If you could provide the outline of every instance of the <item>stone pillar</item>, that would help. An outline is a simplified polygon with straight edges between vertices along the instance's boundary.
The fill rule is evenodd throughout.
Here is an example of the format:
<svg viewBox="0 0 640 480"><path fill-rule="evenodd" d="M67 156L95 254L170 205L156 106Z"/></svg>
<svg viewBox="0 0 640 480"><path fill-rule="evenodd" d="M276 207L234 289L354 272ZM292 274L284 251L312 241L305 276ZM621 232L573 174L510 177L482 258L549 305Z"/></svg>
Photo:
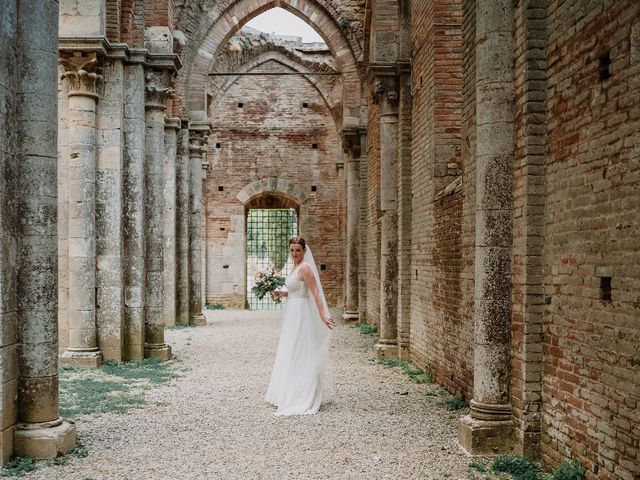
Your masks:
<svg viewBox="0 0 640 480"><path fill-rule="evenodd" d="M141 63L125 65L124 112L123 131L124 141L123 215L124 285L124 359L131 361L140 361L144 356L144 310L145 292L144 197L145 97L145 87L144 68Z"/></svg>
<svg viewBox="0 0 640 480"><path fill-rule="evenodd" d="M359 257L359 222L360 210L359 193L360 183L359 179L360 145L360 134L358 129L343 131L343 148L346 155L347 211L347 219L346 223L347 237L346 278L346 308L343 318L345 322L356 322L359 318L358 308Z"/></svg>
<svg viewBox="0 0 640 480"><path fill-rule="evenodd" d="M207 194L206 196L207 188L207 174L209 167L209 161L202 161L202 189L201 198L202 202L201 206L202 224L201 222L202 228L201 235L202 239L201 246L201 283L202 287L201 292L203 310L206 306L207 284L208 280L207 273L207 239L208 235L207 228Z"/></svg>
<svg viewBox="0 0 640 480"><path fill-rule="evenodd" d="M397 333L398 283L398 234L397 189L398 129L398 79L394 76L386 76L377 81L374 87L374 102L380 103L380 167L381 189L380 194L381 226L381 238L380 329L378 341L374 348L377 359L398 358Z"/></svg>
<svg viewBox="0 0 640 480"><path fill-rule="evenodd" d="M491 454L506 453L512 450L512 423L509 399L510 368L511 276L512 214L512 171L514 149L513 74L513 2L509 0L479 0L476 7L476 202L475 293L474 394L470 403L471 413L460 421L460 440L464 448L472 454Z"/></svg>
<svg viewBox="0 0 640 480"><path fill-rule="evenodd" d="M177 264L176 259L176 212L177 208L176 199L177 187L176 183L177 133L181 125L180 118L165 118L164 192L164 311L165 325L172 326L176 323L177 290L176 285Z"/></svg>
<svg viewBox="0 0 640 480"><path fill-rule="evenodd" d="M146 125L145 144L145 255L146 278L145 313L145 339L144 356L166 361L171 357L171 349L164 341L165 320L164 315L164 212L164 159L165 153L164 136L166 100L174 93L170 88L173 77L172 71L150 69L146 72L145 105L145 121Z"/></svg>
<svg viewBox="0 0 640 480"><path fill-rule="evenodd" d="M206 147L206 143L210 128L208 123L192 123L190 127L190 142L189 146L190 156L190 214L189 237L189 315L190 323L197 326L207 324L202 309L202 267L201 246L202 224L202 162Z"/></svg>
<svg viewBox="0 0 640 480"><path fill-rule="evenodd" d="M67 348L61 357L61 363L78 367L98 367L102 361L102 355L97 344L96 313L96 223L95 219L96 193L96 109L98 97L97 88L101 77L97 72L98 60L95 53L75 52L69 56L60 60L65 69L63 77L68 83L68 101L69 115L68 120L69 158L68 189L69 211L69 294L68 323L69 342Z"/></svg>
<svg viewBox="0 0 640 480"><path fill-rule="evenodd" d="M124 84L124 65L120 59L107 59L102 64L103 86L97 110L96 208L96 310L97 344L105 360L123 361L123 347L124 303L122 279L123 269L122 244L123 240L122 217L123 137L122 133Z"/></svg>
<svg viewBox="0 0 640 480"><path fill-rule="evenodd" d="M178 134L176 165L176 223L177 227L176 238L177 251L176 256L176 323L183 325L189 325L189 236L190 214L190 191L189 186L190 174L189 164L190 160L189 153L189 130L183 127Z"/></svg>
<svg viewBox="0 0 640 480"><path fill-rule="evenodd" d="M13 455L37 458L51 458L69 451L75 444L75 426L59 417L58 373L57 282L57 146L57 49L58 3L51 1L20 2L17 12L19 56L20 67L16 80L19 99L16 130L17 138L17 156L11 163L12 171L5 185L13 185L16 202L14 210L18 215L15 224L19 248L16 253L15 276L11 285L2 285L4 302L12 292L17 308L14 317L2 316L3 342L17 334L17 351L2 350L2 381L16 370L13 360L17 358L17 421L13 438ZM2 456L5 460L11 453L11 439L5 438L5 433L11 435L12 430L6 422L15 420L15 409L2 409ZM3 406L15 406L16 393L14 380L12 390L9 382L2 384ZM87 71L86 82L90 85L96 81ZM91 122L91 105L88 101L87 119ZM77 70L71 70L76 73L75 81L81 80ZM79 115L79 105L77 101L75 114ZM95 108L95 99L89 97Z"/></svg>

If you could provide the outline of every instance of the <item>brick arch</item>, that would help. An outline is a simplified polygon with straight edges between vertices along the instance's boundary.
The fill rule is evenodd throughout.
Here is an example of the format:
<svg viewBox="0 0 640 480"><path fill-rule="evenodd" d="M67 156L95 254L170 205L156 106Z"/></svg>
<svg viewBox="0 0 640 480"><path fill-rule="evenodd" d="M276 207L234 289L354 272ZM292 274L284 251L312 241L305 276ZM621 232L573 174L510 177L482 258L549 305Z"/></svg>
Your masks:
<svg viewBox="0 0 640 480"><path fill-rule="evenodd" d="M313 62L305 62L306 65L298 61L293 54L286 55L282 52L276 51L266 51L246 62L237 68L238 73L243 73L248 72L270 61L274 61L279 63L286 67L296 71L315 70L319 70L310 65ZM341 99L337 100L331 96L331 91L319 82L318 77L308 76L303 77L313 86L323 99L333 118L336 125L341 125L342 108L342 103ZM209 112L213 111L218 103L224 96L226 92L236 81L240 77L236 76L231 78L214 96L209 108Z"/></svg>
<svg viewBox="0 0 640 480"><path fill-rule="evenodd" d="M328 8L326 0L235 0L223 11L215 13L211 12L205 18L207 27L204 34L195 39L185 56L183 69L181 73L181 86L183 98L190 111L205 111L207 78L220 49L248 21L267 10L277 6L287 10L296 15L313 27L325 40L335 57L338 69L343 75L343 120L351 116L350 122L358 121L360 103L360 76L357 62L361 55L361 50L357 42L343 31L340 27L342 21L334 10Z"/></svg>
<svg viewBox="0 0 640 480"><path fill-rule="evenodd" d="M291 181L275 177L261 179L250 183L240 190L236 197L240 202L247 206L254 202L258 197L265 196L271 196L283 198L289 202L294 202L296 206L300 206L307 200L308 196L301 188Z"/></svg>

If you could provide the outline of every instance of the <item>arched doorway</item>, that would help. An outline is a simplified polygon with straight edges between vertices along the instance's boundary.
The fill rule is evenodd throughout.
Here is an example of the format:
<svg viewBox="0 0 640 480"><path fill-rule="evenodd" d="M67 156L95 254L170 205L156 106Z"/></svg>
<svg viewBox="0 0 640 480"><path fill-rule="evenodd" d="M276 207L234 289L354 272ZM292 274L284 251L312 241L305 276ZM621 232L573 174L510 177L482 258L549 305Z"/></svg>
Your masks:
<svg viewBox="0 0 640 480"><path fill-rule="evenodd" d="M280 310L284 305L275 303L268 297L259 300L253 293L252 289L261 271L273 271L285 276L289 273L292 267L288 251L288 240L299 233L299 207L293 200L284 196L268 193L255 198L245 206L246 244L245 254L246 262L246 308L252 310Z"/></svg>

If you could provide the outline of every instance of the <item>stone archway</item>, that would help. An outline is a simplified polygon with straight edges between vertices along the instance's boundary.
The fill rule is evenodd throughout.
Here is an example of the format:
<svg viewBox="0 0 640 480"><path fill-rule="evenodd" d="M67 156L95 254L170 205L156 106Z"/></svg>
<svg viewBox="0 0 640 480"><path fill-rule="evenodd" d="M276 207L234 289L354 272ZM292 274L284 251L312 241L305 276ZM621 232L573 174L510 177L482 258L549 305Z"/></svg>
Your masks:
<svg viewBox="0 0 640 480"><path fill-rule="evenodd" d="M223 9L212 9L198 24L196 32L190 39L191 45L187 46L181 78L182 97L189 112L206 111L206 97L207 77L221 47L247 22L264 11L277 6L285 9L296 15L308 23L324 38L335 57L339 71L344 75L343 100L343 126L355 126L359 125L361 86L358 64L362 56L362 49L351 32L344 26L348 24L328 2L321 0L239 0L230 3Z"/></svg>

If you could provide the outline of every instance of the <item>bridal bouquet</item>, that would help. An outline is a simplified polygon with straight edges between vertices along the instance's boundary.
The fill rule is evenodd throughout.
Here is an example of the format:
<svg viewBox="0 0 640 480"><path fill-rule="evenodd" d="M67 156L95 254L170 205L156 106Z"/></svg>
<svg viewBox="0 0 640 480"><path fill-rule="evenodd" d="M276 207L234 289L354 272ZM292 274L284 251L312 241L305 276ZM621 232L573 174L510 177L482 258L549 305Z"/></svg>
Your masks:
<svg viewBox="0 0 640 480"><path fill-rule="evenodd" d="M285 277L277 273L274 268L271 269L258 272L257 276L257 280L252 288L252 291L259 300L262 300L266 294L271 294L273 299L273 292L285 285ZM278 298L273 301L278 304L282 301Z"/></svg>

